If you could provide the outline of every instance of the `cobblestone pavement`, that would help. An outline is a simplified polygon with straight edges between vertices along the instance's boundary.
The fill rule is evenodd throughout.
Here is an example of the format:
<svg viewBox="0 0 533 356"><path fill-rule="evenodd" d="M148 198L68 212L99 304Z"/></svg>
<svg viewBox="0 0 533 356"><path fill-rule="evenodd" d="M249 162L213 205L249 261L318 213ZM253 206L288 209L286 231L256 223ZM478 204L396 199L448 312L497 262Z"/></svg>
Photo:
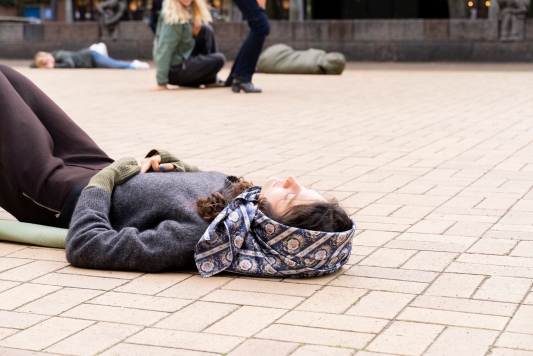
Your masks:
<svg viewBox="0 0 533 356"><path fill-rule="evenodd" d="M44 354L101 355L359 355L533 355L533 102L531 65L447 65L352 64L342 76L305 76L257 75L254 82L265 90L262 95L236 95L225 89L182 89L159 93L146 91L154 82L154 71L73 70L41 71L20 67L114 158L132 155L139 159L152 147L166 148L205 170L217 170L246 177L261 185L267 177L293 174L305 184L340 200L359 224L351 260L339 273L315 279L252 279L227 273L204 280L194 271L155 274L77 269L67 265L64 251L0 242L0 355L39 355ZM0 219L12 219L8 213L1 212Z"/></svg>

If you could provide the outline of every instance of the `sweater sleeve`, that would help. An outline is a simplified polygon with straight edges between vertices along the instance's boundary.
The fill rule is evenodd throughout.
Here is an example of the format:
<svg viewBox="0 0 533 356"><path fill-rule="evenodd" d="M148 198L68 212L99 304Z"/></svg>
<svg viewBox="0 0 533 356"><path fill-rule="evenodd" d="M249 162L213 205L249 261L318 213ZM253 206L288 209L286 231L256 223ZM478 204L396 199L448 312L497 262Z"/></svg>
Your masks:
<svg viewBox="0 0 533 356"><path fill-rule="evenodd" d="M182 35L183 26L179 24L177 25L173 25L163 24L161 27L161 33L157 33L157 49L154 53L154 60L156 63L156 78L158 85L164 85L168 84L168 75L172 60L173 53L179 42L180 38Z"/></svg>
<svg viewBox="0 0 533 356"><path fill-rule="evenodd" d="M54 57L56 62L55 63L54 68L75 68L75 64L73 59L71 55L65 51L58 51L52 55Z"/></svg>
<svg viewBox="0 0 533 356"><path fill-rule="evenodd" d="M70 225L65 246L67 260L74 266L84 268L119 270L133 270L147 272L157 272L181 268L194 263L194 255L192 251L188 251L180 239L180 230L184 228L176 221L163 221L156 225L153 229L142 231L132 227L126 227L117 232L112 228L109 218L109 214L111 203L111 196L104 190L100 188L93 188L82 192Z"/></svg>
<svg viewBox="0 0 533 356"><path fill-rule="evenodd" d="M181 160L169 152L165 150L157 149L152 149L146 156L145 158L151 157L158 154L161 156L161 163L170 163L174 165L175 171L182 172L194 172L199 171L198 167L187 163Z"/></svg>

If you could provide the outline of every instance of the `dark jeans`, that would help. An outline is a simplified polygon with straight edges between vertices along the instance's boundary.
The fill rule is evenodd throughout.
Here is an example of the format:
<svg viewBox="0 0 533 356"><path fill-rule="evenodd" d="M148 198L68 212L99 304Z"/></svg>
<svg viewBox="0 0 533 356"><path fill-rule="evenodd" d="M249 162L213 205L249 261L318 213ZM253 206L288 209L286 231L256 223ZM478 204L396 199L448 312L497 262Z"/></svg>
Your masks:
<svg viewBox="0 0 533 356"><path fill-rule="evenodd" d="M20 221L53 226L57 225L57 216L72 191L81 184L88 182L93 175L113 162L79 126L75 123L45 94L28 79L8 66L0 64L0 206Z"/></svg>
<svg viewBox="0 0 533 356"><path fill-rule="evenodd" d="M231 71L231 76L242 81L247 82L251 81L252 76L255 71L258 59L260 55L264 42L270 31L270 27L268 22L268 18L265 11L258 4L256 0L233 0L238 7L247 21L250 28L250 31L239 52L236 58Z"/></svg>
<svg viewBox="0 0 533 356"><path fill-rule="evenodd" d="M169 73L169 84L182 86L197 87L204 84L216 83L217 73L221 70L225 63L225 56L218 52L213 29L210 25L203 25L198 35L195 39L195 46L190 57L183 63L177 66L171 67Z"/></svg>

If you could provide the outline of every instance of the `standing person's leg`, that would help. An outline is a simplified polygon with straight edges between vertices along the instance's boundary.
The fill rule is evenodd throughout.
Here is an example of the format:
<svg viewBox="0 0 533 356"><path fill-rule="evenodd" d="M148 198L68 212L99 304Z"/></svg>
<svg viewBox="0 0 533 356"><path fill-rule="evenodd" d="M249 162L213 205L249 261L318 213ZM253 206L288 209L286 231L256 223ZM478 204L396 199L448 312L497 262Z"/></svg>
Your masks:
<svg viewBox="0 0 533 356"><path fill-rule="evenodd" d="M20 221L56 226L57 214L72 191L81 184L88 181L94 174L113 162L80 127L75 124L58 106L28 79L11 68L4 65L0 65L0 147L0 205Z"/></svg>
<svg viewBox="0 0 533 356"><path fill-rule="evenodd" d="M233 79L232 86L233 91L238 92L243 89L246 92L260 92L260 89L254 88L251 82L264 42L270 31L270 28L265 10L260 7L255 0L233 0L243 14L243 17L247 19L250 30L249 34L242 46L232 68L230 76Z"/></svg>
<svg viewBox="0 0 533 356"><path fill-rule="evenodd" d="M195 45L192 52L191 56L204 55L218 52L218 48L216 43L214 29L208 24L203 24L198 34L195 38Z"/></svg>
<svg viewBox="0 0 533 356"><path fill-rule="evenodd" d="M217 79L217 74L225 64L225 56L221 53L214 53L207 55L192 56L182 65L171 67L169 73L169 84L183 86L197 87L199 85L215 83Z"/></svg>

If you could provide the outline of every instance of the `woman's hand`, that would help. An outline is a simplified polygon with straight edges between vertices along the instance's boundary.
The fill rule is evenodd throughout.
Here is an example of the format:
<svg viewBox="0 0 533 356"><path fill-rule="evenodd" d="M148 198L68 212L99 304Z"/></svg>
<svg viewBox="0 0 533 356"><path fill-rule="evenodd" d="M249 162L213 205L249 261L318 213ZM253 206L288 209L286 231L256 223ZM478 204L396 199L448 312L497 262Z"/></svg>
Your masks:
<svg viewBox="0 0 533 356"><path fill-rule="evenodd" d="M146 173L151 167L154 172L165 172L172 171L175 169L174 165L170 163L162 164L161 163L161 156L159 155L153 155L155 156L145 158L141 162L141 173Z"/></svg>
<svg viewBox="0 0 533 356"><path fill-rule="evenodd" d="M158 85L155 87L150 89L150 91L157 91L168 90L168 89L167 85Z"/></svg>
<svg viewBox="0 0 533 356"><path fill-rule="evenodd" d="M257 0L258 5L263 9L266 9L266 1L268 0Z"/></svg>

